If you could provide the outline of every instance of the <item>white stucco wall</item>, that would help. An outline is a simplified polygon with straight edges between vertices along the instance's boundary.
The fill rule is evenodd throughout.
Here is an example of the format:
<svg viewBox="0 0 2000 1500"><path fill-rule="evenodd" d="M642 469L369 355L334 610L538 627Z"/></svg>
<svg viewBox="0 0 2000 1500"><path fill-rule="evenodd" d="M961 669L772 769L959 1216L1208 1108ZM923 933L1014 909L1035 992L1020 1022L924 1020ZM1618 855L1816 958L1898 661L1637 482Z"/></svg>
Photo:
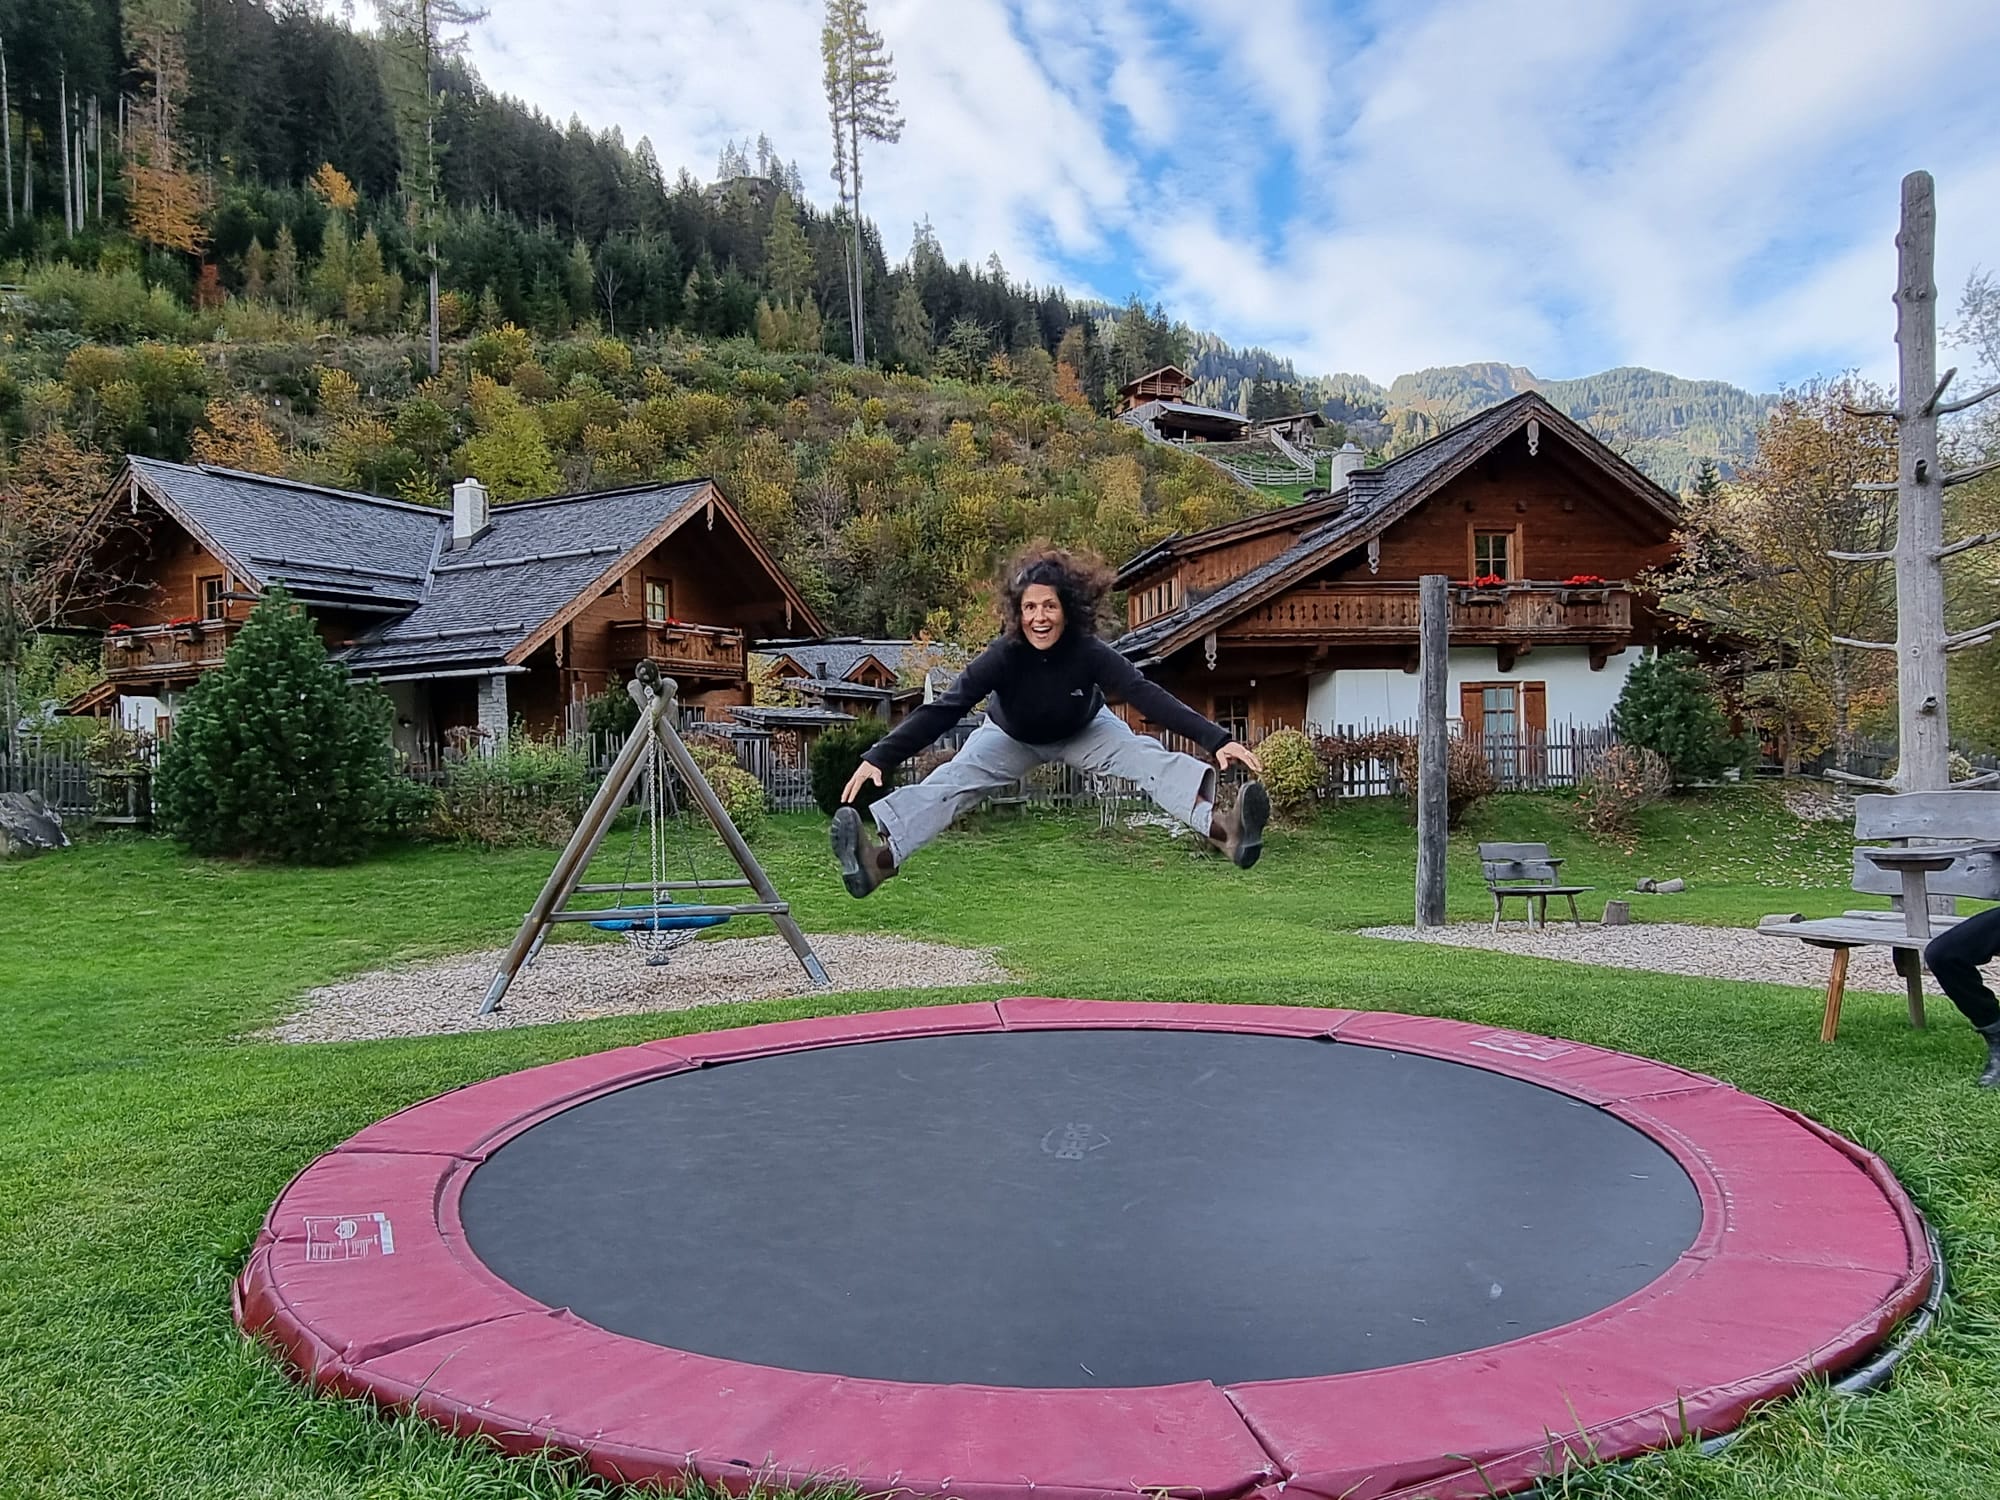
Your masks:
<svg viewBox="0 0 2000 1500"><path fill-rule="evenodd" d="M162 697L144 696L122 696L117 699L118 722L124 730L151 735L155 732L157 720L162 717L170 717L173 711L174 695L169 694Z"/></svg>
<svg viewBox="0 0 2000 1500"><path fill-rule="evenodd" d="M1631 668L1644 653L1634 646L1608 659L1600 670L1591 670L1588 647L1540 647L1518 659L1512 673L1499 673L1495 649L1488 647L1453 648L1449 653L1447 698L1453 717L1458 713L1460 683L1468 681L1544 682L1549 724L1601 725L1609 716ZM1412 723L1418 718L1419 674L1374 669L1336 671L1315 675L1308 683L1307 722L1322 729L1371 723Z"/></svg>

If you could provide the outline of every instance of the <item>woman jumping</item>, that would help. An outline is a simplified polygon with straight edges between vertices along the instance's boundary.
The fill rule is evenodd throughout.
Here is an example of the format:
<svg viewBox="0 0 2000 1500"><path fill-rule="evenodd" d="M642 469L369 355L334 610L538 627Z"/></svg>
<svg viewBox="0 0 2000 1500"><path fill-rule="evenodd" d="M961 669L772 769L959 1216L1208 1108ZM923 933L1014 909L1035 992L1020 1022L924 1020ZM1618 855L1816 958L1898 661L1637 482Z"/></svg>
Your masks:
<svg viewBox="0 0 2000 1500"><path fill-rule="evenodd" d="M1239 765L1261 774L1257 756L1223 729L1150 681L1094 633L1096 608L1112 579L1104 565L1052 548L1034 548L1009 567L1001 591L1004 632L973 660L946 694L917 710L870 749L843 791L830 836L847 890L865 897L967 809L1018 781L1037 765L1059 761L1081 772L1121 777L1137 783L1159 807L1223 850L1237 867L1248 868L1259 858L1270 802L1260 782L1247 783L1230 813L1214 808L1216 766ZM876 843L852 803L867 783L882 785L886 774L939 738L983 698L989 714L953 758L920 782L883 795L869 808L885 842ZM1106 693L1209 751L1217 765L1167 750L1157 739L1137 734L1105 706Z"/></svg>

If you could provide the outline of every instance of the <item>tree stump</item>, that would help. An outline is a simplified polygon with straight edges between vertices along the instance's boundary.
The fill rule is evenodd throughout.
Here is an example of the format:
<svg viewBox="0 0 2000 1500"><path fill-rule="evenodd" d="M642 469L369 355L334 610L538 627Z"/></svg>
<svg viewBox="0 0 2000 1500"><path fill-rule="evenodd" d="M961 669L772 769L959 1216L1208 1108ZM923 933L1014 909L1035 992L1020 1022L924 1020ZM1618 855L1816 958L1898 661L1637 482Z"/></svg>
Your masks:
<svg viewBox="0 0 2000 1500"><path fill-rule="evenodd" d="M1619 926L1630 925L1630 904L1626 900L1606 900L1601 920L1602 926Z"/></svg>

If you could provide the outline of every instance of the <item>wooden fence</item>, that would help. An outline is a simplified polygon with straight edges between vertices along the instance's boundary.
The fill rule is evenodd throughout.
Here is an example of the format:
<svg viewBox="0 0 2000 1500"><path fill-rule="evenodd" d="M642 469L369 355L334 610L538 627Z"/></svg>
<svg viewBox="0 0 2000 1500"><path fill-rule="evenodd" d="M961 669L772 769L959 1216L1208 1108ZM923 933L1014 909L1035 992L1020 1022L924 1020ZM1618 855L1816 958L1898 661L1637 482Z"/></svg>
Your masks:
<svg viewBox="0 0 2000 1500"><path fill-rule="evenodd" d="M150 820L150 770L145 758L117 769L104 769L92 764L79 746L26 736L17 743L0 745L0 792L36 792L68 823L89 822L112 825L145 826Z"/></svg>
<svg viewBox="0 0 2000 1500"><path fill-rule="evenodd" d="M67 820L144 824L151 810L146 766L107 772L92 765L78 746L28 739L11 748L0 748L0 791L38 790ZM1573 786L1590 771L1614 738L1608 727L1561 726L1546 732L1480 736L1476 740L1500 791L1539 791ZM801 735L689 717L683 719L682 734L727 742L740 766L758 779L774 812L814 809L809 761ZM1041 767L994 800L1004 806L1035 806L1072 812L1096 809L1106 822L1148 803L1134 784L1052 765ZM1394 756L1322 755L1319 794L1323 799L1400 795L1403 789ZM434 785L450 777L452 764L478 751L467 747L435 745L398 758L403 775ZM898 783L917 779L961 746L980 720L963 720L930 751L898 770ZM623 737L584 734L569 737L570 747L582 755L592 781L605 774ZM1415 724L1370 723L1337 726L1330 735L1313 725L1306 730L1313 739L1360 744L1385 733L1415 734ZM1253 746L1282 725L1232 725ZM1169 747L1200 755L1199 748L1164 734ZM1463 738L1463 726L1453 721L1453 738ZM1242 781L1240 770L1224 779Z"/></svg>

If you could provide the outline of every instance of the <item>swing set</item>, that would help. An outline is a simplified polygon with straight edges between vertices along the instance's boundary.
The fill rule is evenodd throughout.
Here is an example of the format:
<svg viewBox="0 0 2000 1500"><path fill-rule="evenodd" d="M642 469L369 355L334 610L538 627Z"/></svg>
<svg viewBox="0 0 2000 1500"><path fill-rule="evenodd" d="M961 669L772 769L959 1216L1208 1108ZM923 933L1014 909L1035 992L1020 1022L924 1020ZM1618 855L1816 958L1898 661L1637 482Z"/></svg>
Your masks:
<svg viewBox="0 0 2000 1500"><path fill-rule="evenodd" d="M678 686L650 661L641 663L629 688L641 714L516 935L487 991L480 1014L496 1012L514 978L537 957L553 923L586 921L595 929L623 933L651 966L665 966L673 950L702 931L743 915L769 916L793 950L809 979L821 989L831 984L823 966L678 733L675 724ZM641 809L619 881L587 884L582 879L609 834L618 812L638 790ZM703 879L688 830L693 811L682 808L676 786L685 787L692 803L703 812L738 865L739 877ZM689 878L669 878L668 825L676 833ZM571 908L569 901L577 895L644 898L608 907ZM753 891L754 903L703 900L709 891ZM646 880L631 878L642 846L647 856ZM696 892L694 902L676 901L674 892Z"/></svg>

